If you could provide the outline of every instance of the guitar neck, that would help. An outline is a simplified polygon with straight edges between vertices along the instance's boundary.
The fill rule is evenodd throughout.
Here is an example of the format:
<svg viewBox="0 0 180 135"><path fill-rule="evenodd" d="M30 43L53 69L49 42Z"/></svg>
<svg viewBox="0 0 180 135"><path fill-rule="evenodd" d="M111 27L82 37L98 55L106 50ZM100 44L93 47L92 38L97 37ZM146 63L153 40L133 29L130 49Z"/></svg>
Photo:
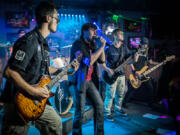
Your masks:
<svg viewBox="0 0 180 135"><path fill-rule="evenodd" d="M51 80L46 86L48 87L49 91L61 78L66 74L64 70L63 69L62 73L60 72L57 76L52 79L54 80Z"/></svg>
<svg viewBox="0 0 180 135"><path fill-rule="evenodd" d="M70 64L67 66L55 77L46 85L49 90L60 80L63 76L67 74L68 70L71 68L71 64L73 63Z"/></svg>
<svg viewBox="0 0 180 135"><path fill-rule="evenodd" d="M114 72L118 72L127 64L128 64L131 59L132 59L131 56L127 58L125 62L124 62L115 69Z"/></svg>
<svg viewBox="0 0 180 135"><path fill-rule="evenodd" d="M172 60L176 57L173 55L165 58L167 59L165 60L159 64L150 69L143 73L144 76L148 75L150 73L159 67L163 65L167 62Z"/></svg>
<svg viewBox="0 0 180 135"><path fill-rule="evenodd" d="M164 62L161 62L161 63L157 65L143 73L144 76L148 75L150 73L158 68L164 64Z"/></svg>

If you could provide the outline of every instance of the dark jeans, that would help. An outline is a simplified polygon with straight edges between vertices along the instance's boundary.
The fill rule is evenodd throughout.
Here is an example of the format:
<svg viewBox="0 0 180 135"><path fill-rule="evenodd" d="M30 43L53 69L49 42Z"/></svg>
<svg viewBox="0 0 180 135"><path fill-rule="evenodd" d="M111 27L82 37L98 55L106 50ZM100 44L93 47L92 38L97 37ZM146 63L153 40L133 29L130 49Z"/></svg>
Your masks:
<svg viewBox="0 0 180 135"><path fill-rule="evenodd" d="M92 104L94 109L94 135L104 135L104 107L102 99L97 89L92 81L88 81L90 82L85 82L85 88L81 91L76 90L76 105L75 114L73 122L73 135L82 135L82 127L81 127L83 123L83 115L85 111L85 107L86 97L87 96L89 100Z"/></svg>
<svg viewBox="0 0 180 135"><path fill-rule="evenodd" d="M99 81L99 92L104 102L105 98L106 86L106 83L103 81Z"/></svg>

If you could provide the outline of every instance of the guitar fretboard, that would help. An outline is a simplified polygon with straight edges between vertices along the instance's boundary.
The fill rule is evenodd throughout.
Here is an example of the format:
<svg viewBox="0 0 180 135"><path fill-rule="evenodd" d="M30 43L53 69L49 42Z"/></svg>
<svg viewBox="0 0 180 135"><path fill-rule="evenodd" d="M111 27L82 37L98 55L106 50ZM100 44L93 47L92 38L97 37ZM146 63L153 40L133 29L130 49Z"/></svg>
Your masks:
<svg viewBox="0 0 180 135"><path fill-rule="evenodd" d="M156 69L164 64L164 62L161 62L161 63L157 65L143 73L144 76L148 75L150 73Z"/></svg>
<svg viewBox="0 0 180 135"><path fill-rule="evenodd" d="M132 56L130 56L124 61L126 62L124 62L114 70L114 72L118 72L127 64L132 60Z"/></svg>
<svg viewBox="0 0 180 135"><path fill-rule="evenodd" d="M71 68L72 64L75 60L67 66L55 77L46 85L49 91L59 80L63 77L63 76L67 74L68 70Z"/></svg>

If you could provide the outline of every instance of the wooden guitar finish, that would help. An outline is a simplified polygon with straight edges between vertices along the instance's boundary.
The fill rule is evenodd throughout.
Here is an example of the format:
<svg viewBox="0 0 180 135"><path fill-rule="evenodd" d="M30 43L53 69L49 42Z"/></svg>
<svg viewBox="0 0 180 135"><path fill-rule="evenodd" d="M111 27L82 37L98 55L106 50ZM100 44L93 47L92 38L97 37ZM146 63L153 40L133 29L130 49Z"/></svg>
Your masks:
<svg viewBox="0 0 180 135"><path fill-rule="evenodd" d="M48 99L49 98L41 99L43 100L39 99L40 100L36 99L33 99L33 97L31 97L25 93L19 91L16 95L16 102L17 108L19 112L20 117L27 120L35 120L39 118L42 114L44 111L46 103ZM43 76L40 81L39 84L33 87L43 87L47 85L51 80L50 77L46 76ZM51 92L49 92L50 94L49 99L52 95Z"/></svg>
<svg viewBox="0 0 180 135"><path fill-rule="evenodd" d="M35 120L39 118L42 114L44 112L47 100L52 96L50 89L56 84L56 82L60 80L63 76L67 74L67 71L71 68L73 63L76 62L77 62L76 58L72 63L67 66L55 77L51 80L49 76L43 76L38 84L32 86L37 88L42 87L48 89L50 97L42 99L35 98L22 91L18 91L16 94L15 98L15 102L18 110L19 115L22 119L26 121L27 120Z"/></svg>
<svg viewBox="0 0 180 135"><path fill-rule="evenodd" d="M145 76L141 78L136 77L135 75L131 73L129 76L129 78L130 82L134 89L135 88L139 88L143 82L148 81L150 77L147 77ZM148 66L144 66L140 71L136 71L140 74L141 74L147 70L148 68Z"/></svg>

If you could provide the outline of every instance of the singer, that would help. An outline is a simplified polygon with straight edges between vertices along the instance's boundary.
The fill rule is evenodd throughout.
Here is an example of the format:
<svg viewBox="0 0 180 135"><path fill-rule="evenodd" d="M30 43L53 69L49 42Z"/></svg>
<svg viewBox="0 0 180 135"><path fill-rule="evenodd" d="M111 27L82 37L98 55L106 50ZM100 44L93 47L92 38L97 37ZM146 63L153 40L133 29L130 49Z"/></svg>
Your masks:
<svg viewBox="0 0 180 135"><path fill-rule="evenodd" d="M100 63L104 63L105 59L104 48L106 44L106 41L102 38L99 39L101 40L94 40L95 35L96 37L96 32L97 28L94 24L90 23L86 23L82 26L81 30L81 34L80 39L76 40L73 44L71 50L71 61L75 58L77 54L82 53L83 56L80 62L80 66L77 72L72 76L69 79L71 85L74 85L76 96L76 106L75 115L73 121L73 130L72 134L75 135L82 135L82 120L85 107L86 97L89 99L93 106L94 110L94 135L104 135L104 108L103 101L97 89L98 80L97 69L97 62Z"/></svg>

